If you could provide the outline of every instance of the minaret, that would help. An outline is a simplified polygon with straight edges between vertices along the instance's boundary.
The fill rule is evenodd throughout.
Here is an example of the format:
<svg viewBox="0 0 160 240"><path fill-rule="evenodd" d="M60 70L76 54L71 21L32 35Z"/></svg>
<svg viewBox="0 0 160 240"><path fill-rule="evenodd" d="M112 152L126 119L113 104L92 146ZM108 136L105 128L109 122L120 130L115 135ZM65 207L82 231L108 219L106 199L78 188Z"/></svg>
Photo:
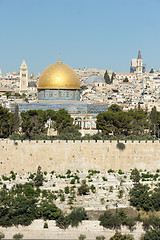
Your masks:
<svg viewBox="0 0 160 240"><path fill-rule="evenodd" d="M0 68L0 80L2 77L2 72Z"/></svg>
<svg viewBox="0 0 160 240"><path fill-rule="evenodd" d="M140 50L139 49L137 61L137 66L136 73L138 74L142 74L142 59Z"/></svg>
<svg viewBox="0 0 160 240"><path fill-rule="evenodd" d="M28 68L24 59L23 60L23 61L20 68L20 91L22 91L27 90L28 84Z"/></svg>

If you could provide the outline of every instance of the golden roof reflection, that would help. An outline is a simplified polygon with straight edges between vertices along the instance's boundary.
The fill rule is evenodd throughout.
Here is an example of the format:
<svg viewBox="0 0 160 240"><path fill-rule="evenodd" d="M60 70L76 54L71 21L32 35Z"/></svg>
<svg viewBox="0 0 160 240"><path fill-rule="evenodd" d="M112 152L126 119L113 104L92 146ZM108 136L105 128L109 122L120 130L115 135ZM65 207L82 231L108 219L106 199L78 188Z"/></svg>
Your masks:
<svg viewBox="0 0 160 240"><path fill-rule="evenodd" d="M59 62L56 63L51 65L44 70L40 77L38 84L38 89L80 89L80 82L77 75L76 74L72 69L72 68L65 64L59 61Z"/></svg>

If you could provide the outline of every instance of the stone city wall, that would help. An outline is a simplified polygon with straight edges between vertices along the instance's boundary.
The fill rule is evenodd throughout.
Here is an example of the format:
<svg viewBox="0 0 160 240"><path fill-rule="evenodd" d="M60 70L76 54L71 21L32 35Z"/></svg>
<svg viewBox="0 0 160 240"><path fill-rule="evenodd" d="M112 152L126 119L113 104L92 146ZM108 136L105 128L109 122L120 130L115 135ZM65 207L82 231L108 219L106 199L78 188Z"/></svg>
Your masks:
<svg viewBox="0 0 160 240"><path fill-rule="evenodd" d="M125 145L125 149L121 150L117 148L117 141L87 141L89 140L81 141L49 141L14 141L6 139L4 140L0 140L0 174L7 174L12 170L17 173L34 172L36 171L38 166L40 165L44 171L49 171L55 170L58 172L66 172L67 169L76 170L82 170L95 169L100 171L110 169L127 171L133 168L152 170L160 169L160 141L140 141L131 141L123 142Z"/></svg>

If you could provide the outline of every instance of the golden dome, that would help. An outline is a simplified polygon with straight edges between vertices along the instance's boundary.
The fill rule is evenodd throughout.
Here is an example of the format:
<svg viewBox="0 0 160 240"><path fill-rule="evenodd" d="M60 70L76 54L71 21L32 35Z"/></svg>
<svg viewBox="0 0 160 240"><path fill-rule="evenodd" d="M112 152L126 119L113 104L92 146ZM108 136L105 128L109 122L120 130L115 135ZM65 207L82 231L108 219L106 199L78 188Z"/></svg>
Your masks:
<svg viewBox="0 0 160 240"><path fill-rule="evenodd" d="M59 61L59 62L56 63L51 65L44 70L40 77L38 84L38 89L80 89L80 82L77 75L76 74L69 66Z"/></svg>

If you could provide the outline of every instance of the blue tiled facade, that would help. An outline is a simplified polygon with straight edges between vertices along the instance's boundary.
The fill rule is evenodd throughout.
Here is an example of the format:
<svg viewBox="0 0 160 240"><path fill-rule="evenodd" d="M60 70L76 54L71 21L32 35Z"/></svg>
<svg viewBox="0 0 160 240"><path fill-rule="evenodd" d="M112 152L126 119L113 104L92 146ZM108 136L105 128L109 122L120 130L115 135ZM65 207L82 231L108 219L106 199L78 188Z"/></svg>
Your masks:
<svg viewBox="0 0 160 240"><path fill-rule="evenodd" d="M38 99L41 100L80 100L80 91L76 89L69 89L71 90L67 89L38 89Z"/></svg>
<svg viewBox="0 0 160 240"><path fill-rule="evenodd" d="M78 114L97 114L106 111L108 111L108 105L106 104L88 104L76 101L77 102L71 101L71 102L61 101L61 103L55 101L51 102L53 101L37 101L39 102L29 103L20 103L19 105L18 103L20 112L23 112L31 110L39 110L39 109L43 110L52 109L56 111L60 110L58 109L63 109L67 110L71 115L73 113ZM12 108L13 110L14 112L14 108Z"/></svg>

